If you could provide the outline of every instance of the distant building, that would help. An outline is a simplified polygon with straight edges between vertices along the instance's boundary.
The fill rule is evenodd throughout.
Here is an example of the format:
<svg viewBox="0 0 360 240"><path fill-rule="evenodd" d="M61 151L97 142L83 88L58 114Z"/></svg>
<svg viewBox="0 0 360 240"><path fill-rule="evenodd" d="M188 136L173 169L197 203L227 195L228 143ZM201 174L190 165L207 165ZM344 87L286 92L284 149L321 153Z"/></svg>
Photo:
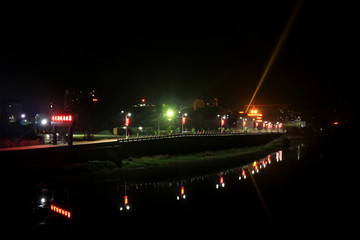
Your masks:
<svg viewBox="0 0 360 240"><path fill-rule="evenodd" d="M218 98L214 97L210 97L212 98L198 99L194 99L194 111L196 111L203 108L214 108L219 106L218 102Z"/></svg>
<svg viewBox="0 0 360 240"><path fill-rule="evenodd" d="M198 111L197 110L205 107L205 104L203 100L201 99L194 99L194 111Z"/></svg>
<svg viewBox="0 0 360 240"><path fill-rule="evenodd" d="M137 109L137 108L148 111L155 112L155 106L156 108L155 104L150 103L144 98L142 98L139 103L131 105L133 106L131 107Z"/></svg>
<svg viewBox="0 0 360 240"><path fill-rule="evenodd" d="M97 103L99 100L95 90L93 89L84 89L80 90L76 89L72 89L70 90L65 90L64 95L64 110L67 111L71 111L79 107L80 106L88 105L92 103Z"/></svg>
<svg viewBox="0 0 360 240"><path fill-rule="evenodd" d="M0 122L3 123L13 123L21 119L21 115L24 114L23 111L23 105L20 103L16 101L12 101L4 100L3 102L2 100L1 107Z"/></svg>
<svg viewBox="0 0 360 240"><path fill-rule="evenodd" d="M156 119L156 105L144 98L141 98L139 102L135 104L133 104L130 110L131 114L132 114L131 119L131 126L134 127L134 126L139 127L149 127L158 123L153 121Z"/></svg>

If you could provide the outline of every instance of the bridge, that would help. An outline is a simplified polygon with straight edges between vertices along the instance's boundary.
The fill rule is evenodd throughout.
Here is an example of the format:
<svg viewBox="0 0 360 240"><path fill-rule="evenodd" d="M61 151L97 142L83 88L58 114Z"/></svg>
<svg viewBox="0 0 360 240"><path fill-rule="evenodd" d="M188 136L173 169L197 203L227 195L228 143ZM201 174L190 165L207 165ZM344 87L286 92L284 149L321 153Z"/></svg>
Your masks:
<svg viewBox="0 0 360 240"><path fill-rule="evenodd" d="M8 159L12 161L27 161L31 159L31 162L82 162L92 160L113 160L120 161L125 158L132 157L146 156L160 154L183 154L232 148L246 147L264 144L276 138L280 137L283 133L275 132L267 133L230 133L214 134L184 134L136 137L116 139L107 139L95 141L74 142L74 146L62 145L41 145L22 147L4 148L0 150L0 155L1 159Z"/></svg>

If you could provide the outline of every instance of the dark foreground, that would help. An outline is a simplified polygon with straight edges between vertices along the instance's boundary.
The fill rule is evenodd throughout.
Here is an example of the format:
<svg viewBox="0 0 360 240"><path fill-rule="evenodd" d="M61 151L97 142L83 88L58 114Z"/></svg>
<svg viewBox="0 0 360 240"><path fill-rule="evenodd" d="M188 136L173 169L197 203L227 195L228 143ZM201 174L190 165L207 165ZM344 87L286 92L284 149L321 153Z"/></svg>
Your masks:
<svg viewBox="0 0 360 240"><path fill-rule="evenodd" d="M264 168L259 166L268 159L268 155L253 159L247 164L211 172L201 171L183 177L177 176L172 179L128 182L106 182L52 187L45 182L36 186L29 186L26 179L8 174L2 182L2 216L7 230L14 229L38 233L51 232L61 233L78 232L82 234L94 232L123 234L165 236L171 229L175 235L192 234L210 235L215 232L232 233L247 231L248 227L259 229L270 226L273 230L281 232L281 227L288 226L302 233L319 229L326 235L336 232L349 233L353 219L357 217L356 186L351 169L354 157L342 132L328 135L300 139L287 149L279 149L270 155L270 163ZM72 213L70 218L51 210L49 201L45 203L43 208L38 208L40 200L44 195L52 204ZM254 171L254 161L257 161L259 172ZM244 170L248 178L239 180ZM130 209L126 211L125 195Z"/></svg>

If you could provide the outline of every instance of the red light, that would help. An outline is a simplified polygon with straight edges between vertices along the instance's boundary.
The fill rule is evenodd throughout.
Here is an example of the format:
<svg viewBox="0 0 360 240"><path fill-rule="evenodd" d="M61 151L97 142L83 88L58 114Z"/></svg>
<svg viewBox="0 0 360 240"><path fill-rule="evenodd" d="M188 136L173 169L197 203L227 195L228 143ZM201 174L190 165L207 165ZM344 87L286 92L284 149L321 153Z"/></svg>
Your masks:
<svg viewBox="0 0 360 240"><path fill-rule="evenodd" d="M69 218L71 217L71 212L69 211L67 211L56 206L52 204L51 204L50 208L51 210L60 214Z"/></svg>
<svg viewBox="0 0 360 240"><path fill-rule="evenodd" d="M128 127L130 123L130 119L126 117L125 120L125 126Z"/></svg>
<svg viewBox="0 0 360 240"><path fill-rule="evenodd" d="M182 185L181 190L181 195L184 195L185 191L184 192L184 187Z"/></svg>
<svg viewBox="0 0 360 240"><path fill-rule="evenodd" d="M246 125L246 121L243 121L243 125L245 128Z"/></svg>
<svg viewBox="0 0 360 240"><path fill-rule="evenodd" d="M99 100L97 98L93 98L92 100L93 102L97 102Z"/></svg>
<svg viewBox="0 0 360 240"><path fill-rule="evenodd" d="M124 198L124 202L126 206L128 203L128 199L127 194Z"/></svg>
<svg viewBox="0 0 360 240"><path fill-rule="evenodd" d="M245 175L245 170L243 168L242 173L243 178L246 174Z"/></svg>
<svg viewBox="0 0 360 240"><path fill-rule="evenodd" d="M338 125L340 123L336 121L336 122L333 123L333 125Z"/></svg>
<svg viewBox="0 0 360 240"><path fill-rule="evenodd" d="M224 180L222 176L221 175L220 182L221 184L224 183Z"/></svg>
<svg viewBox="0 0 360 240"><path fill-rule="evenodd" d="M225 120L223 119L221 119L221 126L224 126L225 124Z"/></svg>
<svg viewBox="0 0 360 240"><path fill-rule="evenodd" d="M54 115L51 117L51 121L54 122L72 122L73 118L72 115Z"/></svg>
<svg viewBox="0 0 360 240"><path fill-rule="evenodd" d="M145 98L142 98L141 101L143 103L145 103L146 99L145 101Z"/></svg>
<svg viewBox="0 0 360 240"><path fill-rule="evenodd" d="M182 123L184 126L186 122L186 118L184 117L182 117Z"/></svg>

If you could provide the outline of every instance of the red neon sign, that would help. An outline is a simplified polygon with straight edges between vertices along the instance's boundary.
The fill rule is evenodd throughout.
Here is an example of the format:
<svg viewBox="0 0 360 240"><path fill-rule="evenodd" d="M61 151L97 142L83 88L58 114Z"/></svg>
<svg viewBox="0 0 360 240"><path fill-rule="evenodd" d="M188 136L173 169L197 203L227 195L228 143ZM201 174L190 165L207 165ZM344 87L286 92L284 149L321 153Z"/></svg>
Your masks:
<svg viewBox="0 0 360 240"><path fill-rule="evenodd" d="M71 115L54 115L51 117L51 121L54 122L72 122L73 120L73 116Z"/></svg>
<svg viewBox="0 0 360 240"><path fill-rule="evenodd" d="M130 123L130 119L129 118L125 118L125 126L128 127Z"/></svg>
<svg viewBox="0 0 360 240"><path fill-rule="evenodd" d="M52 204L51 204L50 208L51 210L60 214L67 217L67 218L71 218L71 212L63 209L59 207Z"/></svg>
<svg viewBox="0 0 360 240"><path fill-rule="evenodd" d="M182 117L182 123L184 126L186 122L186 118L184 117Z"/></svg>

